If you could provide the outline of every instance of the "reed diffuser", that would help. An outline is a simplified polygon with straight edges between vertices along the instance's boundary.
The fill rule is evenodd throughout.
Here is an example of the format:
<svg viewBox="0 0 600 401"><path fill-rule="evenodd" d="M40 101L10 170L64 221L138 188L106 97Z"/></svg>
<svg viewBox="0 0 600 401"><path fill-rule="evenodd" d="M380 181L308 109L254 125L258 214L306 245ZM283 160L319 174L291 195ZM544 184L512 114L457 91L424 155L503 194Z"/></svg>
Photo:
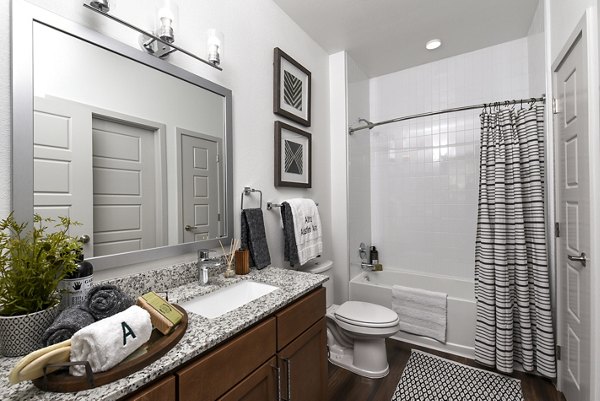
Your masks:
<svg viewBox="0 0 600 401"><path fill-rule="evenodd" d="M235 257L235 250L240 246L240 240L236 239L233 239L230 244L229 251L230 252L226 253L223 245L220 240L219 240L223 253L226 263L227 268L224 274L224 278L229 278L234 277L236 273L234 269L233 264Z"/></svg>

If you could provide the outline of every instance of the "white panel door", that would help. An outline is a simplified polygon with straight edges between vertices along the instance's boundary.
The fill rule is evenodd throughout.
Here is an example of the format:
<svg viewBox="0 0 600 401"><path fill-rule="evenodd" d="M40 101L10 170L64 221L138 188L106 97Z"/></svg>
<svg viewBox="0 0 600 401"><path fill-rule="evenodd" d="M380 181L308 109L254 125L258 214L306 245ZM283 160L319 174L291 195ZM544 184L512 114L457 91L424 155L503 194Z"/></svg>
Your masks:
<svg viewBox="0 0 600 401"><path fill-rule="evenodd" d="M590 271L583 258L589 258L590 242L590 235L588 135L588 117L586 52L580 35L553 75L559 111L556 116L556 147L555 151L557 163L556 179L558 219L562 227L560 236L557 243L557 264L560 296L559 315L559 341L563 351L559 368L561 387L568 401L590 401L590 391Z"/></svg>
<svg viewBox="0 0 600 401"><path fill-rule="evenodd" d="M82 224L72 228L71 234L77 236L85 234L93 237L93 219L91 207L92 199L92 167L91 112L79 104L65 100L35 97L34 102L34 211L44 217L56 218L60 216L68 217ZM85 257L94 256L90 241L84 247Z"/></svg>
<svg viewBox="0 0 600 401"><path fill-rule="evenodd" d="M163 245L163 236L156 227L162 226L156 222L160 215L156 205L156 200L162 188L158 188L155 155L155 134L154 130L144 128L123 123L93 118L93 188L94 248L96 256L113 254L151 248Z"/></svg>
<svg viewBox="0 0 600 401"><path fill-rule="evenodd" d="M218 138L189 133L181 135L181 155L182 187L183 243L211 238L216 238L221 235L219 201L219 148Z"/></svg>

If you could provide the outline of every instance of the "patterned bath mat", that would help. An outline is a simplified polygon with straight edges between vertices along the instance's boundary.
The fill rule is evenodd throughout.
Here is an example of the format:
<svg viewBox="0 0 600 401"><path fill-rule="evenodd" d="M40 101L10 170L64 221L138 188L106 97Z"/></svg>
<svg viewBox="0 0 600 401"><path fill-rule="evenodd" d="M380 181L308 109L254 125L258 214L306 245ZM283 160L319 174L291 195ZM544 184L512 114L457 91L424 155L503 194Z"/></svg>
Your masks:
<svg viewBox="0 0 600 401"><path fill-rule="evenodd" d="M524 401L519 380L495 373L471 367L413 349L408 363L404 370L391 401Z"/></svg>

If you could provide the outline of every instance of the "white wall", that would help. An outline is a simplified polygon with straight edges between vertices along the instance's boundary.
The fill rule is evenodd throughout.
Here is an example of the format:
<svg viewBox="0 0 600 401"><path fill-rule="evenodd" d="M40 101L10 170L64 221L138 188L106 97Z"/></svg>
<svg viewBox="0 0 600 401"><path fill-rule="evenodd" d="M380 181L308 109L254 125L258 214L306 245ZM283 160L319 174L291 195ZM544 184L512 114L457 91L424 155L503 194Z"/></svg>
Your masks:
<svg viewBox="0 0 600 401"><path fill-rule="evenodd" d="M370 245L371 239L371 189L370 166L370 136L368 130L364 130L347 137L348 145L348 214L350 278L352 278L361 272L360 266L361 260L357 250L361 242ZM348 54L347 59L347 66L348 92L347 97L349 126L354 127L365 124L357 122L359 118L370 120L369 79L354 60Z"/></svg>
<svg viewBox="0 0 600 401"><path fill-rule="evenodd" d="M555 60L557 56L576 26L584 15L586 8L594 6L597 6L598 0L546 0L546 6L550 14L550 26L548 31L551 37L551 49L550 47L551 60Z"/></svg>
<svg viewBox="0 0 600 401"><path fill-rule="evenodd" d="M333 54L329 57L330 81L330 107L331 157L331 188L332 216L331 220L333 228L333 257L334 303L342 303L348 299L349 270L349 252L348 248L349 234L348 228L349 222L347 194L348 173L347 164L347 130L348 126L347 112L347 53L344 51Z"/></svg>
<svg viewBox="0 0 600 401"><path fill-rule="evenodd" d="M329 115L329 72L328 55L278 7L270 0L239 1L223 0L203 2L186 1L179 4L180 28L177 33L177 45L205 57L206 30L216 28L225 34L225 45L222 63L223 73L215 70L181 54L172 55L170 62L231 89L233 93L234 180L234 205L236 236L239 236L239 195L244 185L248 185L263 190L263 201L277 201L292 197L311 197L319 202L324 229L325 247L324 257L329 257L332 244L331 235L331 195ZM313 134L313 188L309 190L275 188L273 184L273 121L279 118L272 113L273 47L280 47L312 72L312 127L305 130ZM5 216L10 209L10 100L9 15L7 1L1 1L0 6L0 32L3 44L0 48L0 185L5 189L0 194L0 215ZM30 2L137 47L137 35L82 7L80 1L30 0ZM114 14L132 23L146 27L154 12L144 0L119 1ZM265 211L265 223L273 265L283 265L282 239L278 211Z"/></svg>
<svg viewBox="0 0 600 401"><path fill-rule="evenodd" d="M479 109L419 119L377 127L371 132L371 179L372 241L380 249L379 256L384 266L393 267L472 280L474 275L474 249L476 225L478 187ZM371 117L374 122L412 114L453 107L511 99L525 98L529 97L527 39L523 38L495 46L371 79L370 89Z"/></svg>
<svg viewBox="0 0 600 401"><path fill-rule="evenodd" d="M534 97L538 97L546 92L545 69L545 50L544 9L544 1L539 1L538 5L530 26L527 37L528 57L528 69L529 91L529 96Z"/></svg>

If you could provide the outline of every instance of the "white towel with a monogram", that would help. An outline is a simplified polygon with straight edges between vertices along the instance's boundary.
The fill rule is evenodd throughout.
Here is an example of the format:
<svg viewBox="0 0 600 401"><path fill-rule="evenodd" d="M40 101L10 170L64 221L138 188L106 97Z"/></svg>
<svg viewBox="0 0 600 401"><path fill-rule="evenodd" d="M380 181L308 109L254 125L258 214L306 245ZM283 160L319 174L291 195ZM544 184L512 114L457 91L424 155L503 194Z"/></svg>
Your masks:
<svg viewBox="0 0 600 401"><path fill-rule="evenodd" d="M315 202L311 199L295 198L286 201L290 206L292 212L294 225L294 232L298 254L299 263L302 265L320 255L323 251L322 228L319 212Z"/></svg>
<svg viewBox="0 0 600 401"><path fill-rule="evenodd" d="M141 307L134 305L124 311L107 318L98 321L77 331L71 339L71 348L70 361L88 361L94 373L108 370L115 366L149 340L153 328L149 313ZM85 376L85 367L81 365L70 366L70 373L75 376Z"/></svg>

